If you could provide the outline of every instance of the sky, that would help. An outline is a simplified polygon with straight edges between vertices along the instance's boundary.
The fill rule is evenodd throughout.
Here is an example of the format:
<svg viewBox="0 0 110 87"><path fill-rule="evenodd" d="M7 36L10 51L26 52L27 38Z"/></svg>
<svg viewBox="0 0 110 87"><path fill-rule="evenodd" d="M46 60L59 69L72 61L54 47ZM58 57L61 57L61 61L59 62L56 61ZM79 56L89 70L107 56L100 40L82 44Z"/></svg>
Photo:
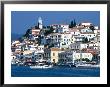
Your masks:
<svg viewBox="0 0 110 87"><path fill-rule="evenodd" d="M38 18L41 17L43 21L43 25L45 26L53 24L70 24L71 21L75 19L77 25L78 24L82 22L90 22L94 24L94 25L98 25L99 27L100 23L100 12L98 11L12 11L11 14L11 32L15 34L24 34L28 28L29 30L30 28L35 26L35 24L36 26L38 22Z"/></svg>

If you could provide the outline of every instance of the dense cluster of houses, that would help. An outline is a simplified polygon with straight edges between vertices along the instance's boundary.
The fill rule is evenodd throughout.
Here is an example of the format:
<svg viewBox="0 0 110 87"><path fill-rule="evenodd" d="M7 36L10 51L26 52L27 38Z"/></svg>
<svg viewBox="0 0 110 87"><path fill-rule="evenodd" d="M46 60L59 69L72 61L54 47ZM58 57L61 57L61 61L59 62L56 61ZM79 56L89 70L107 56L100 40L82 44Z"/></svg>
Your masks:
<svg viewBox="0 0 110 87"><path fill-rule="evenodd" d="M12 63L17 62L15 63L21 62L21 63L29 61L28 62L38 61L42 59L52 63L59 64L64 64L73 63L77 62L81 60L84 61L93 62L99 63L100 59L100 30L98 26L94 26L92 23L86 22L78 24L70 29L69 24L53 24L48 27L50 28L44 28L43 25L41 17L39 17L38 22L38 26L32 27L28 33L28 36L25 36L22 41L18 40L13 40L11 44L11 48L12 56L11 54L12 59ZM94 28L92 29L91 30L91 25Z"/></svg>

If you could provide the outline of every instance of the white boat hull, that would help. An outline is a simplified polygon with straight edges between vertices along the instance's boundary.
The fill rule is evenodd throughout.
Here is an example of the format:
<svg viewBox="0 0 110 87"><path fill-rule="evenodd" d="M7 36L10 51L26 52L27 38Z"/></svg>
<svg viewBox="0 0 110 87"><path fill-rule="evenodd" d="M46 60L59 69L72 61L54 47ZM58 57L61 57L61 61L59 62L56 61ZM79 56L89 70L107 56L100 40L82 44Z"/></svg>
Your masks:
<svg viewBox="0 0 110 87"><path fill-rule="evenodd" d="M52 65L47 66L43 65L45 66L40 66L36 65L38 66L30 66L31 69L41 69L52 68Z"/></svg>

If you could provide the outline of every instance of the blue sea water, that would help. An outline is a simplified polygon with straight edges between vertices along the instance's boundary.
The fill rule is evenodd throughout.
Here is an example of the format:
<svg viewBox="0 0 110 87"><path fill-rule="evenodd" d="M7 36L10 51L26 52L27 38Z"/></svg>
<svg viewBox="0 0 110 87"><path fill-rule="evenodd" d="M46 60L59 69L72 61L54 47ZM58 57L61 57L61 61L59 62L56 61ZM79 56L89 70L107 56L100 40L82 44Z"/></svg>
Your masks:
<svg viewBox="0 0 110 87"><path fill-rule="evenodd" d="M72 67L74 68L63 67L59 67L44 69L31 69L27 66L11 66L11 76L14 77L100 77L100 68L80 68Z"/></svg>

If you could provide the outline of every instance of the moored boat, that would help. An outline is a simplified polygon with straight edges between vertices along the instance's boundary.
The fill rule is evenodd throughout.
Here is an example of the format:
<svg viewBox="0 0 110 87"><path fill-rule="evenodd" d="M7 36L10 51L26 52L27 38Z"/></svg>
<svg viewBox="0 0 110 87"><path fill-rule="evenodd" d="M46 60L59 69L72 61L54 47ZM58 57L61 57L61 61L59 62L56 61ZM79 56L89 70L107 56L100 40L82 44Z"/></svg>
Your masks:
<svg viewBox="0 0 110 87"><path fill-rule="evenodd" d="M52 68L52 65L46 65L38 64L40 65L30 66L31 69L43 69Z"/></svg>

